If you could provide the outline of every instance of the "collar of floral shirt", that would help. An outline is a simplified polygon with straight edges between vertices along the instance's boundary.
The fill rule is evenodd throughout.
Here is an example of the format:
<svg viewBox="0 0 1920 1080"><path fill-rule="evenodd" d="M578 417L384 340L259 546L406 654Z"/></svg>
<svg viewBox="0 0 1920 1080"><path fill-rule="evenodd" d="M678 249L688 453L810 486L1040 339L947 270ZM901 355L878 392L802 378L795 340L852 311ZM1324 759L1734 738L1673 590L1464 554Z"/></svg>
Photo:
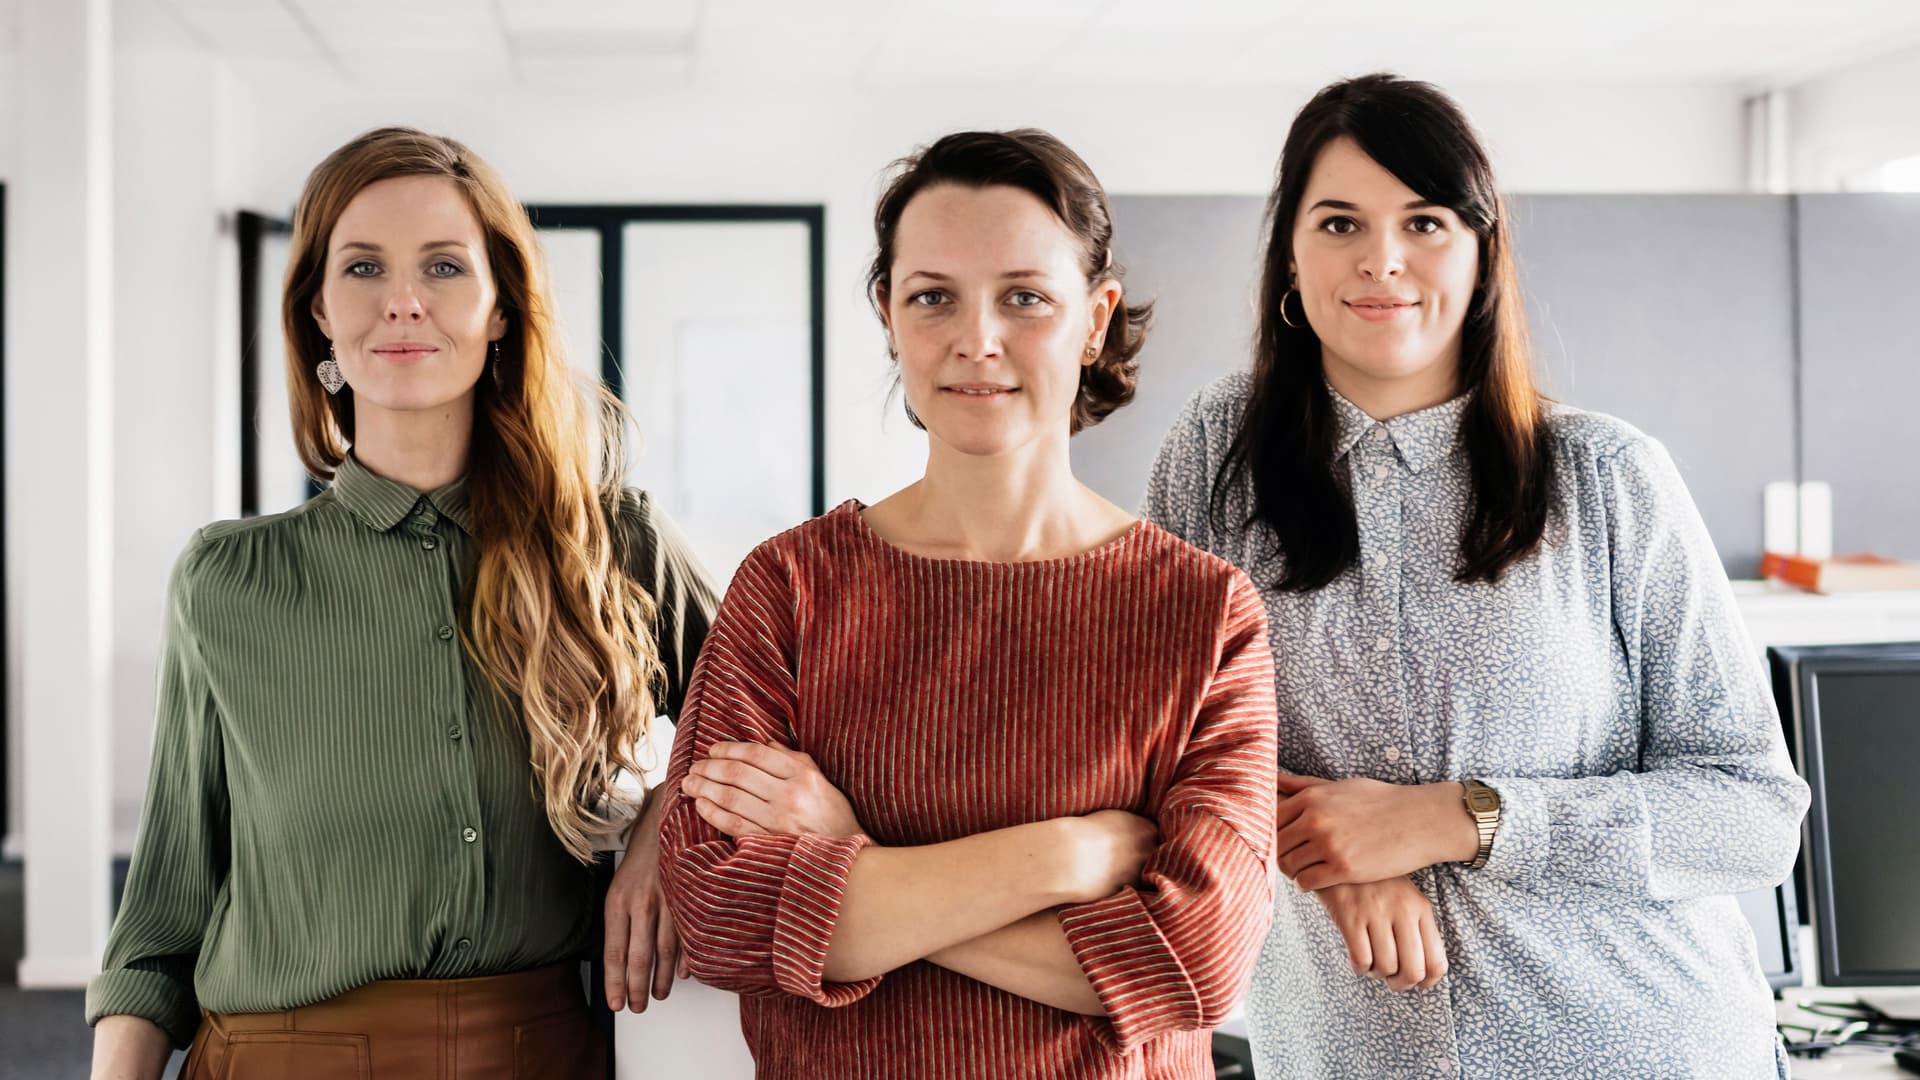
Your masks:
<svg viewBox="0 0 1920 1080"><path fill-rule="evenodd" d="M1415 474L1450 455L1459 444L1461 419L1472 394L1464 394L1437 405L1382 421L1375 420L1328 384L1327 388L1333 402L1336 422L1335 460L1339 461L1351 452L1361 440L1384 429L1407 468Z"/></svg>

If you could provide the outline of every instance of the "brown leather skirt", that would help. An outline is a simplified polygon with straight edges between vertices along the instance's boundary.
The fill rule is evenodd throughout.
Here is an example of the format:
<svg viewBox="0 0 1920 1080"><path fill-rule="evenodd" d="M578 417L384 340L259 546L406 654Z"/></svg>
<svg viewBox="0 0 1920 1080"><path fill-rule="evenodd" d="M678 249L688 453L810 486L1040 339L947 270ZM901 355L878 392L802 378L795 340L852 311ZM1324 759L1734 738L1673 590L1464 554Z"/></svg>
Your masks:
<svg viewBox="0 0 1920 1080"><path fill-rule="evenodd" d="M501 976L440 980L381 980L310 1006L270 1013L204 1014L181 1075L184 1080L605 1080L607 1047L590 1022L576 964L568 963Z"/></svg>

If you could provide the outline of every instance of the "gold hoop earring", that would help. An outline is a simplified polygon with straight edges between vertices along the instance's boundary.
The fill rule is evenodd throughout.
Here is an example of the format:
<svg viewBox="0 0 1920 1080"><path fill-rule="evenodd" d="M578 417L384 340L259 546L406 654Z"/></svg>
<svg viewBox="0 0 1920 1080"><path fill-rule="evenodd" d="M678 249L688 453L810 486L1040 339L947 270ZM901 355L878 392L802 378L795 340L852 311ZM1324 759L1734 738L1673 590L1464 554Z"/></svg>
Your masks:
<svg viewBox="0 0 1920 1080"><path fill-rule="evenodd" d="M1279 315L1283 323L1290 328L1297 330L1304 330L1309 328L1305 325L1296 323L1289 319L1286 310L1287 298L1298 295L1294 288L1290 287L1282 296L1279 308ZM1304 322L1304 300L1302 300Z"/></svg>

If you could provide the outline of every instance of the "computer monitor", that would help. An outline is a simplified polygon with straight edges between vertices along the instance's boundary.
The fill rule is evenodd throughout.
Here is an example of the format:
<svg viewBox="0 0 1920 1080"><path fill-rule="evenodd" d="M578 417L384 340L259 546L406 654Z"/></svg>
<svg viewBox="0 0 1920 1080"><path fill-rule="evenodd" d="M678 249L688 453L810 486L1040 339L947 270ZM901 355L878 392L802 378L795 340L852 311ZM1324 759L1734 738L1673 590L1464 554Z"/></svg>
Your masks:
<svg viewBox="0 0 1920 1080"><path fill-rule="evenodd" d="M1735 896L1741 911L1752 926L1761 969L1774 990L1801 985L1806 981L1799 956L1798 939L1799 922L1792 880L1775 887L1750 891Z"/></svg>
<svg viewBox="0 0 1920 1080"><path fill-rule="evenodd" d="M1920 830L1920 643L1778 648L1771 650L1775 671L1784 677L1789 696L1783 718L1791 724L1798 763L1813 793L1806 824L1805 857L1821 983L1836 986L1920 985Z"/></svg>

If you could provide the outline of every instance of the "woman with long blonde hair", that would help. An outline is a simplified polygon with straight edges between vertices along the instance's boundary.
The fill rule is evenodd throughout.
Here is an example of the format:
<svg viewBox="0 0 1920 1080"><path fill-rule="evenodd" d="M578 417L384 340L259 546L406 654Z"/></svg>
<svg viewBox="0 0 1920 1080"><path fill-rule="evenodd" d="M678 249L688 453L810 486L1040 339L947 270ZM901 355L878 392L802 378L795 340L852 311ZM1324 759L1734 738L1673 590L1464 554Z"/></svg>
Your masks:
<svg viewBox="0 0 1920 1080"><path fill-rule="evenodd" d="M192 1045L185 1076L590 1076L605 1070L573 965L592 930L588 867L595 841L615 836L637 810L619 777L643 771L637 752L656 713L675 714L715 596L684 542L644 493L624 488L619 404L581 392L559 345L545 268L527 214L491 169L457 141L391 127L353 139L313 170L298 205L282 310L295 440L308 471L331 488L286 514L208 525L193 536L172 577L151 782L124 900L86 1008L96 1031L95 1076L158 1077L171 1045ZM656 831L648 814L608 905L609 1003L664 995L672 977L672 935L650 890L623 883L651 879Z"/></svg>

